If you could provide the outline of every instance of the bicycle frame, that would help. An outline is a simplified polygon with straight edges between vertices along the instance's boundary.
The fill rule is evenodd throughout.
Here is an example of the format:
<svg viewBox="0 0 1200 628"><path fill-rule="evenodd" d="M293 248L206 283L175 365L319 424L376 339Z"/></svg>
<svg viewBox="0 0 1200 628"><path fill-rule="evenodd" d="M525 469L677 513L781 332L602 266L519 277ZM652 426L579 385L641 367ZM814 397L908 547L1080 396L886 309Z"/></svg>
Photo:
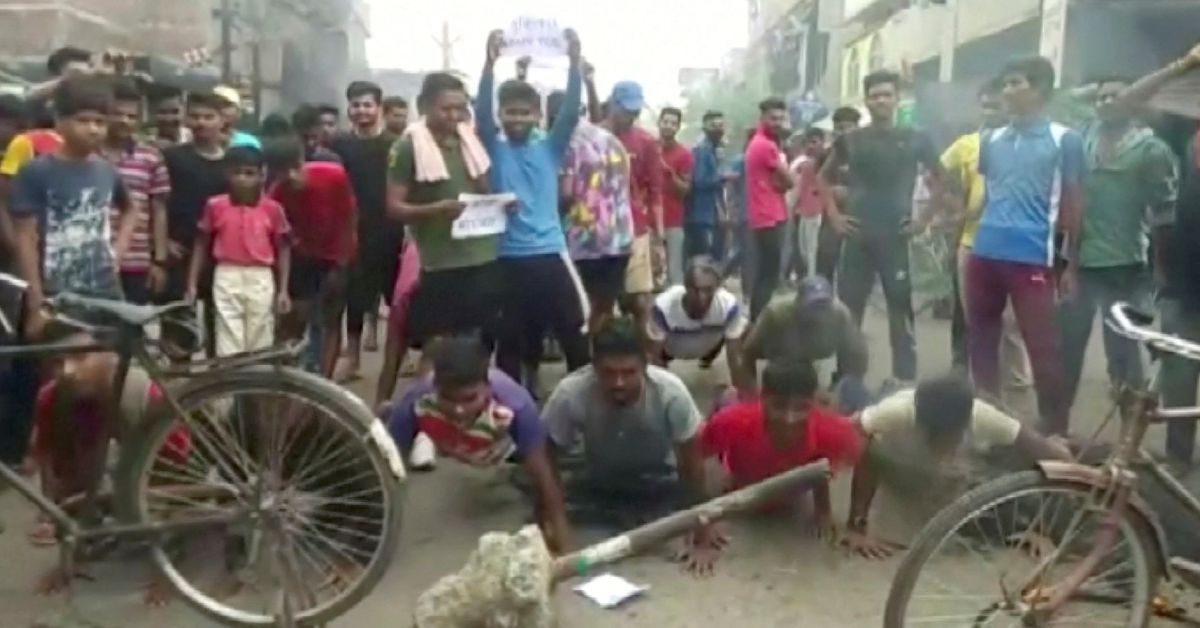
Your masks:
<svg viewBox="0 0 1200 628"><path fill-rule="evenodd" d="M303 348L303 343L299 342L241 355L172 366L161 366L148 351L144 330L132 327L88 327L80 330L90 335L86 340L70 339L38 344L0 347L0 359L24 357L42 358L100 352L115 352L119 356L113 384L114 398L119 403L131 365L136 362L163 392L164 401L178 414L183 410L166 384L171 380L194 375L218 373L254 364L277 363L295 358ZM222 526L233 523L241 517L235 514L205 516L163 523L102 525L86 528L8 465L0 462L0 479L13 486L21 496L50 518L59 530L66 552L81 542L100 537L147 538L174 531ZM113 426L106 424L101 434L103 438L101 464L106 460ZM85 511L96 496L90 493L85 499Z"/></svg>

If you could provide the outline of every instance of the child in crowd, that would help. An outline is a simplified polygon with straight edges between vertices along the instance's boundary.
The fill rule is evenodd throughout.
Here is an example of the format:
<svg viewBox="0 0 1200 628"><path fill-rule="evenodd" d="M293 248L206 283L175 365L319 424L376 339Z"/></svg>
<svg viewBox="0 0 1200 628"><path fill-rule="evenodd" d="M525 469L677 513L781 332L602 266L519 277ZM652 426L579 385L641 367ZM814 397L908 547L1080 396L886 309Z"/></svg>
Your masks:
<svg viewBox="0 0 1200 628"><path fill-rule="evenodd" d="M216 350L218 357L267 348L274 342L274 319L276 312L285 315L291 308L287 289L290 272L290 229L282 207L262 194L264 160L261 152L253 147L233 147L226 153L225 162L229 194L210 199L200 220L189 276L187 298L195 300L201 275L211 256L215 264L213 283L213 301L216 312Z"/></svg>

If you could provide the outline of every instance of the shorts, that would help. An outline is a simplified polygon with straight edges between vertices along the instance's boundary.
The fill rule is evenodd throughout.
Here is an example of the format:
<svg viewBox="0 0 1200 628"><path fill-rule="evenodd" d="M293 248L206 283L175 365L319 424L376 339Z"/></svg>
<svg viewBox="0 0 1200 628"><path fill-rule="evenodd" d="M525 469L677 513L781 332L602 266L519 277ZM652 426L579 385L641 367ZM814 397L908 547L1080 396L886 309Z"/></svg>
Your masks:
<svg viewBox="0 0 1200 628"><path fill-rule="evenodd" d="M291 299L297 301L308 301L316 299L321 293L331 272L337 271L340 267L336 262L301 256L293 257L288 284L288 292Z"/></svg>
<svg viewBox="0 0 1200 628"><path fill-rule="evenodd" d="M627 294L648 294L654 291L654 277L652 265L651 238L649 232L635 237L627 264L624 277L624 289Z"/></svg>
<svg viewBox="0 0 1200 628"><path fill-rule="evenodd" d="M433 271L422 270L412 300L408 321L410 342L415 346L422 346L426 340L440 336L466 335L477 334L489 346L495 340L503 291L503 276L496 261L481 265Z"/></svg>
<svg viewBox="0 0 1200 628"><path fill-rule="evenodd" d="M630 256L613 256L600 258L580 260L574 262L575 267L586 291L590 299L595 302L615 302L625 290L626 270L630 260Z"/></svg>

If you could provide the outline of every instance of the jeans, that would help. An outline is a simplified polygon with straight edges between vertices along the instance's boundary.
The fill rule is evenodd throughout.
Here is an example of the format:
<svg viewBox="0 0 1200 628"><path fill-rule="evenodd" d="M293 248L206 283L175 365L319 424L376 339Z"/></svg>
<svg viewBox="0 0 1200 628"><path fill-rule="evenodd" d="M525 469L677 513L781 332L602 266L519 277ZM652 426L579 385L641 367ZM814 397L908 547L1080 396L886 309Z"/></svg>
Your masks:
<svg viewBox="0 0 1200 628"><path fill-rule="evenodd" d="M1043 432L1050 434L1066 434L1069 420L1069 408L1065 391L1059 330L1056 324L1056 292L1053 269L1044 266L988 259L972 255L967 262L966 276L969 349L972 374L977 387L999 399L999 352L1004 312L1010 300L1030 359Z"/></svg>
<svg viewBox="0 0 1200 628"><path fill-rule="evenodd" d="M775 226L753 230L753 237L755 256L753 289L751 295L751 318L756 321L760 313L765 309L778 285L784 232L786 227L785 223L780 223Z"/></svg>
<svg viewBox="0 0 1200 628"><path fill-rule="evenodd" d="M1144 307L1150 302L1152 285L1147 269L1141 264L1103 268L1084 268L1079 271L1077 292L1072 299L1060 305L1060 319L1063 342L1063 361L1068 403L1072 403L1077 392L1087 347L1097 309L1100 309L1102 322L1108 320L1111 304L1121 301ZM1115 384L1124 384L1139 390L1145 386L1145 376L1140 347L1136 341L1121 336L1102 324L1102 331L1110 381Z"/></svg>
<svg viewBox="0 0 1200 628"><path fill-rule="evenodd" d="M21 464L27 452L31 434L33 429L35 405L40 379L39 361L33 358L14 358L6 364L0 375L0 462L12 466Z"/></svg>
<svg viewBox="0 0 1200 628"><path fill-rule="evenodd" d="M668 285L682 285L684 277L684 253L685 235L683 227L666 227L664 236L666 253L667 271L667 277Z"/></svg>
<svg viewBox="0 0 1200 628"><path fill-rule="evenodd" d="M1192 407L1197 405L1197 381L1200 376L1200 363L1168 352L1163 352L1160 379L1161 400L1163 408ZM1200 304L1182 302L1176 299L1164 299L1161 304L1162 331L1192 342L1200 342ZM1171 460L1190 465L1194 452L1197 426L1195 421L1167 421L1166 440L1166 452Z"/></svg>
<svg viewBox="0 0 1200 628"><path fill-rule="evenodd" d="M724 266L724 274L727 278L738 271L743 292L748 296L753 287L754 249L752 232L746 223L735 224L731 234L732 238L728 245L730 251Z"/></svg>
<svg viewBox="0 0 1200 628"><path fill-rule="evenodd" d="M917 363L907 237L894 234L860 235L844 240L838 287L839 296L855 318L856 323L861 327L868 299L874 287L876 275L881 282L887 306L893 377L909 383L916 380Z"/></svg>
<svg viewBox="0 0 1200 628"><path fill-rule="evenodd" d="M715 238L717 227L703 224L689 224L684 227L685 234L684 243L685 256L689 259L698 256L709 256L719 263L721 260L716 251Z"/></svg>
<svg viewBox="0 0 1200 628"><path fill-rule="evenodd" d="M837 269L841 256L843 238L832 226L829 222L823 220L818 233L818 239L817 252L815 258L815 267L816 273L827 279L830 283L834 283Z"/></svg>

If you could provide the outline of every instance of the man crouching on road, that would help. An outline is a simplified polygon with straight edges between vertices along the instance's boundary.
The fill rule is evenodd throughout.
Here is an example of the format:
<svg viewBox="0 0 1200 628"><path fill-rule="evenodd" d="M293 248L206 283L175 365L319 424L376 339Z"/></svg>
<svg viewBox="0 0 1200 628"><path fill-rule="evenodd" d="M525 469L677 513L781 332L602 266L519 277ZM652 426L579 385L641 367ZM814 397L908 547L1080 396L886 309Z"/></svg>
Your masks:
<svg viewBox="0 0 1200 628"><path fill-rule="evenodd" d="M850 551L869 558L886 558L900 546L873 537L867 533L870 507L881 479L891 489L911 499L921 511L933 513L970 488L994 476L998 470L1042 460L1073 460L1064 442L1054 438L1044 437L986 402L976 399L972 386L960 375L953 374L921 382L915 389L901 390L857 414L856 424L865 444L864 453L854 472L846 533L840 543Z"/></svg>

